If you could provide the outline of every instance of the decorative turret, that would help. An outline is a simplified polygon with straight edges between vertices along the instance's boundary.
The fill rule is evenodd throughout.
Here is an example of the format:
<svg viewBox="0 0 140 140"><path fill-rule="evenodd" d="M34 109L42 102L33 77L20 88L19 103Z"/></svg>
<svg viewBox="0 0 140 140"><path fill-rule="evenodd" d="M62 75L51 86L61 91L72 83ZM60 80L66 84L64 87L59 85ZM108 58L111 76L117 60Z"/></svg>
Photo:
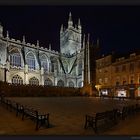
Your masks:
<svg viewBox="0 0 140 140"><path fill-rule="evenodd" d="M6 37L8 40L9 36L9 31L7 31L6 33Z"/></svg>
<svg viewBox="0 0 140 140"><path fill-rule="evenodd" d="M0 37L3 37L3 27L0 22Z"/></svg>
<svg viewBox="0 0 140 140"><path fill-rule="evenodd" d="M90 39L90 34L88 32L88 37L87 42L89 45Z"/></svg>
<svg viewBox="0 0 140 140"><path fill-rule="evenodd" d="M23 36L23 38L22 42L25 43L25 36Z"/></svg>
<svg viewBox="0 0 140 140"><path fill-rule="evenodd" d="M78 23L78 29L81 30L81 23L79 18Z"/></svg>
<svg viewBox="0 0 140 140"><path fill-rule="evenodd" d="M39 47L39 40L37 40L37 47Z"/></svg>
<svg viewBox="0 0 140 140"><path fill-rule="evenodd" d="M51 44L49 44L49 50L51 50Z"/></svg>
<svg viewBox="0 0 140 140"><path fill-rule="evenodd" d="M63 33L64 30L63 25L63 23L61 26L60 33Z"/></svg>
<svg viewBox="0 0 140 140"><path fill-rule="evenodd" d="M73 26L73 24L71 12L69 14L68 27L69 28Z"/></svg>
<svg viewBox="0 0 140 140"><path fill-rule="evenodd" d="M85 50L85 35L84 33L83 40L83 47Z"/></svg>

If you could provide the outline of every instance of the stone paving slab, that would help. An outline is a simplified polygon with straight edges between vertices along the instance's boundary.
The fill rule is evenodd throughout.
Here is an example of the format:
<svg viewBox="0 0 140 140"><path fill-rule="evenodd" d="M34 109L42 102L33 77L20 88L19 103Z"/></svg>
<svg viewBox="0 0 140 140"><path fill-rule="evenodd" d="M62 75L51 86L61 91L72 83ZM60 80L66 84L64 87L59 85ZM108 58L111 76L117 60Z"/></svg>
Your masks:
<svg viewBox="0 0 140 140"><path fill-rule="evenodd" d="M5 108L3 108L0 104L0 135L54 135L52 136L59 135L95 135L93 129L84 129L85 118L85 114L90 113L102 111L111 109L118 106L125 104L131 104L137 102L135 101L128 101L130 100L123 101L106 99L102 99L90 97L67 97L45 98L39 97L41 98L9 98L12 100L31 106L40 110L43 112L49 112L50 114L50 122L52 126L53 127L45 129L40 127L39 131L35 131L35 123L29 119L27 120L22 121L20 117L16 117L15 112L11 112ZM101 135L140 135L140 114L127 118L125 121L118 122L120 123L104 132L101 133Z"/></svg>

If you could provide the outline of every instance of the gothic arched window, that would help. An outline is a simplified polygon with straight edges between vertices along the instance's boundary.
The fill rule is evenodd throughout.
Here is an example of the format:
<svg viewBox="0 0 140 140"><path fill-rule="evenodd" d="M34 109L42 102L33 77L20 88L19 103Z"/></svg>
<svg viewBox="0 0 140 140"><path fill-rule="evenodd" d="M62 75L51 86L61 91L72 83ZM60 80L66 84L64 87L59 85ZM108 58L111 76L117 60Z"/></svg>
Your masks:
<svg viewBox="0 0 140 140"><path fill-rule="evenodd" d="M64 81L60 80L59 80L57 84L57 86L62 87L64 87Z"/></svg>
<svg viewBox="0 0 140 140"><path fill-rule="evenodd" d="M29 69L31 69L35 70L35 58L33 54L31 53L29 53L26 58L27 64Z"/></svg>
<svg viewBox="0 0 140 140"><path fill-rule="evenodd" d="M83 86L83 82L82 81L78 83L78 87L82 87Z"/></svg>
<svg viewBox="0 0 140 140"><path fill-rule="evenodd" d="M15 66L21 66L21 56L18 50L16 48L14 51L13 49L10 53L10 65Z"/></svg>
<svg viewBox="0 0 140 140"><path fill-rule="evenodd" d="M44 81L44 85L53 86L53 85L52 81L48 78Z"/></svg>
<svg viewBox="0 0 140 140"><path fill-rule="evenodd" d="M50 70L50 72L53 72L58 71L58 62L56 58L52 57L51 57Z"/></svg>
<svg viewBox="0 0 140 140"><path fill-rule="evenodd" d="M29 84L32 85L39 85L39 80L35 77L33 77L29 79Z"/></svg>
<svg viewBox="0 0 140 140"><path fill-rule="evenodd" d="M74 84L71 80L69 83L69 87L74 87Z"/></svg>
<svg viewBox="0 0 140 140"><path fill-rule="evenodd" d="M51 72L54 72L55 67L54 66L54 62L52 62L51 65Z"/></svg>
<svg viewBox="0 0 140 140"><path fill-rule="evenodd" d="M41 67L45 68L44 69L44 71L48 71L48 61L46 56L44 55L43 55L40 60L41 60Z"/></svg>
<svg viewBox="0 0 140 140"><path fill-rule="evenodd" d="M14 84L23 84L23 80L19 75L15 75L14 77L13 75L12 82Z"/></svg>

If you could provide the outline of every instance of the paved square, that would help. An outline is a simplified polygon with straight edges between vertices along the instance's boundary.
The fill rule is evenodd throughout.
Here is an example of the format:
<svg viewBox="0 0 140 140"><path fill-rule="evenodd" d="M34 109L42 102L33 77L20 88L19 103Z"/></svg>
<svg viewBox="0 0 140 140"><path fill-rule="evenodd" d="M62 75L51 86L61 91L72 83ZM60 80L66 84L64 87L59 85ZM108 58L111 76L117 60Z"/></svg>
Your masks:
<svg viewBox="0 0 140 140"><path fill-rule="evenodd" d="M114 108L118 108L124 105L125 104L132 104L138 102L134 100L125 100L125 101L114 99L116 100L108 99L103 99L91 97L23 97L21 98L15 97L10 98L10 99L23 104L23 105L27 105L37 109L45 113L50 113L50 123L52 127L47 129L42 128L37 131L34 130L35 126L35 122L34 124L31 120L26 120L22 121L20 117L16 117L14 112L11 112L1 107L1 111L6 114L2 116L5 117L5 118L0 117L0 120L4 122L3 123L0 128L0 136L1 134L10 135L95 135L93 129L88 128L90 129L85 130L84 128L85 118L85 114L91 114L95 112L105 111L106 110L110 110ZM130 133L128 129L126 133L127 126L133 122L131 126L134 130L137 125L135 124L134 126L134 119L135 117L135 120L140 121L140 119L136 116L133 118L128 118L123 122L121 122L117 125L103 133L101 134L113 135L111 134L118 135L122 135L123 132L125 134ZM140 127L135 130L131 131L132 134L140 134ZM123 127L122 128L123 123L125 130L121 131ZM6 119L7 116L10 119Z"/></svg>

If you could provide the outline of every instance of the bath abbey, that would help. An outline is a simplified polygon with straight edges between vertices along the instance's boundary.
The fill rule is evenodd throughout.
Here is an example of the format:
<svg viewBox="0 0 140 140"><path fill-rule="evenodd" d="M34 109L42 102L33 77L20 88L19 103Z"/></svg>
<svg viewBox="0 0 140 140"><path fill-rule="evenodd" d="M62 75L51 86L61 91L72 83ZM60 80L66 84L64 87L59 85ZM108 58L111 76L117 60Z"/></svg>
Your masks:
<svg viewBox="0 0 140 140"><path fill-rule="evenodd" d="M23 89L29 86L34 87L53 89L57 91L49 91L46 93L57 93L58 89L63 89L67 90L69 89L70 93L74 95L75 93L74 89L79 90L84 95L98 95L102 94L112 96L122 96L134 98L135 97L140 96L140 54L135 52L127 56L123 56L119 58L114 52L106 56L99 56L100 48L99 42L98 38L94 43L91 43L90 34L84 35L83 30L80 19L76 20L78 21L76 25L73 24L72 16L70 12L68 16L68 21L66 27L62 24L60 28L60 52L53 50L49 44L47 48L40 46L38 39L36 44L27 43L25 35L21 41L10 37L8 31L4 37L4 30L2 25L0 25L0 82L15 86L20 84L21 86L25 86ZM9 88L7 86L4 90ZM0 88L4 88L1 85ZM22 95L26 94L26 92L23 94ZM68 91L66 92L68 95Z"/></svg>
<svg viewBox="0 0 140 140"><path fill-rule="evenodd" d="M90 77L88 68L88 49L84 52L86 44L85 41L84 36L82 36L82 27L79 18L77 25L73 25L72 15L69 12L68 24L66 29L62 24L60 31L60 52L55 51L51 49L51 45L48 46L48 48L41 47L38 40L36 44L27 43L24 35L21 41L9 37L8 30L5 38L3 32L3 27L4 26L0 25L0 80L8 83L19 84L42 85L52 86L67 87L82 87L85 82L90 83L89 78ZM86 72L84 75L84 65L85 67ZM87 59L84 59L84 55L87 58ZM86 79L84 82L84 78Z"/></svg>

